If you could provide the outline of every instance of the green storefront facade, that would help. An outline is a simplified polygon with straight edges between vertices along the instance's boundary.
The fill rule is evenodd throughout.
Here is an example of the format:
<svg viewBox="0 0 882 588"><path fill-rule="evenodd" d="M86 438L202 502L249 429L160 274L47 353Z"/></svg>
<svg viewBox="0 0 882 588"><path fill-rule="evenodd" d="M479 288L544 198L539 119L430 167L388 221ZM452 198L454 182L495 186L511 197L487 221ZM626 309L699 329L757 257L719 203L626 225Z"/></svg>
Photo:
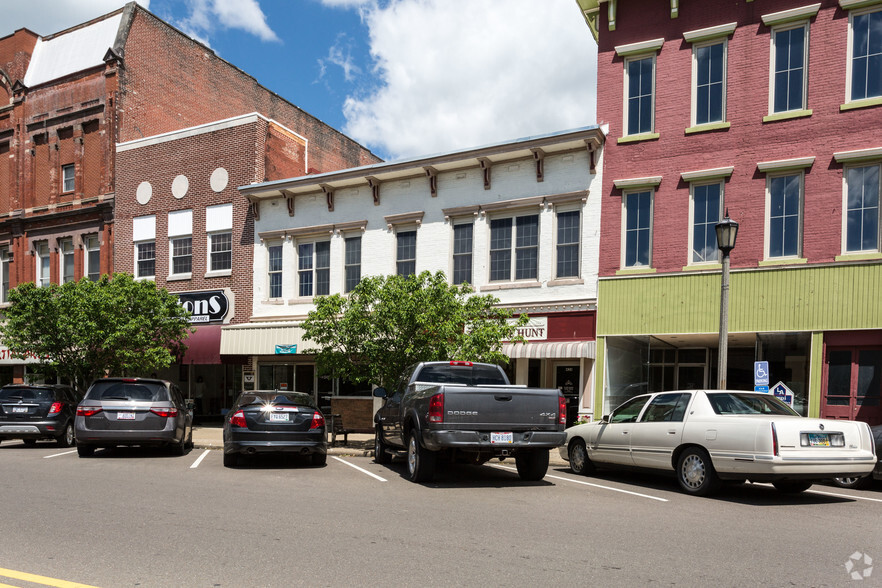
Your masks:
<svg viewBox="0 0 882 588"><path fill-rule="evenodd" d="M772 266L732 270L730 280L728 380L730 389L753 389L753 361L769 360L772 386L781 381L795 393L794 407L805 415L865 420L872 424L882 422L880 383L882 372L882 268L876 255L870 259L827 264ZM644 391L715 387L719 325L721 273L718 267L709 271L660 274L642 273L604 278L599 280L595 404L604 414L626 399Z"/></svg>

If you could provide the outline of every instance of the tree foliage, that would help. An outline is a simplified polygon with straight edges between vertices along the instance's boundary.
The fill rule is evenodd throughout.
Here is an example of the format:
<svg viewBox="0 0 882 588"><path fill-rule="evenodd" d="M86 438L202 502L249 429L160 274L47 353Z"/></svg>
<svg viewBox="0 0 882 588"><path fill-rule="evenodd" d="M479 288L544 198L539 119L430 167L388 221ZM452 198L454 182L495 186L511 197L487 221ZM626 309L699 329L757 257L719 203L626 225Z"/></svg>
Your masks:
<svg viewBox="0 0 882 588"><path fill-rule="evenodd" d="M61 285L53 284L47 287L36 287L34 283L23 283L9 292L10 305L4 312L6 320L0 327L0 338L13 354L34 356L39 359L38 371L57 373L71 382L83 392L92 380L105 375L141 375L169 365L186 348L182 342L191 331L188 321L189 313L178 302L178 298L150 281L135 281L129 274L115 274L112 278L105 276L94 282L86 278Z"/></svg>
<svg viewBox="0 0 882 588"><path fill-rule="evenodd" d="M508 323L512 311L496 307L498 299L489 295L474 295L470 285L449 286L444 273L423 273L406 277L394 275L366 277L345 297L338 294L317 298L315 311L310 312L302 326L305 338L318 346L304 351L316 354L316 364L320 374L340 376L355 383L369 383L388 386L410 366L419 361L464 360L497 363L509 361L501 351L501 341L506 340L523 341L516 333L516 325ZM526 324L527 316L521 315L518 325Z"/></svg>

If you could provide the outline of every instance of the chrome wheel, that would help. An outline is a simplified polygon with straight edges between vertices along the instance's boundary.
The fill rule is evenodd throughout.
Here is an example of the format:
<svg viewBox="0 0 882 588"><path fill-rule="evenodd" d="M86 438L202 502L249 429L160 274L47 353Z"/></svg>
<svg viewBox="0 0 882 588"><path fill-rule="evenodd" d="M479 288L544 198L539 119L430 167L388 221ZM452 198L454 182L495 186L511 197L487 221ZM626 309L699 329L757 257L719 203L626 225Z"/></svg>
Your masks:
<svg viewBox="0 0 882 588"><path fill-rule="evenodd" d="M576 440L571 445L569 449L569 456L570 468L574 474L586 474L593 470L593 466L590 461L587 455L587 450L584 442L580 440Z"/></svg>
<svg viewBox="0 0 882 588"><path fill-rule="evenodd" d="M413 476L417 466L418 455L417 454L417 446L418 442L413 434L409 440L407 458L408 467L409 473Z"/></svg>
<svg viewBox="0 0 882 588"><path fill-rule="evenodd" d="M681 489L689 494L701 496L710 495L720 488L721 484L708 454L702 447L688 447L680 455L677 464L677 479Z"/></svg>
<svg viewBox="0 0 882 588"><path fill-rule="evenodd" d="M690 454L683 462L681 469L681 476L683 483L690 488L695 490L699 489L706 479L706 469L703 460L698 456L694 454Z"/></svg>

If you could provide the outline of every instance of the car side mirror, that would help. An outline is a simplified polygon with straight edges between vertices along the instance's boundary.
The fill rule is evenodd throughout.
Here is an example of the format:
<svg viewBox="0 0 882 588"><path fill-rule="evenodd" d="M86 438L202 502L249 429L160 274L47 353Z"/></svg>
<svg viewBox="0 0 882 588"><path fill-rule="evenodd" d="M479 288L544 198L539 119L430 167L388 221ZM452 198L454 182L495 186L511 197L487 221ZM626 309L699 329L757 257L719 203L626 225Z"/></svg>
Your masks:
<svg viewBox="0 0 882 588"><path fill-rule="evenodd" d="M610 421L610 415L604 415L603 417L602 415L601 423L608 424Z"/></svg>
<svg viewBox="0 0 882 588"><path fill-rule="evenodd" d="M373 390L373 396L377 398L385 398L387 397L387 393L386 389L382 387L378 387Z"/></svg>

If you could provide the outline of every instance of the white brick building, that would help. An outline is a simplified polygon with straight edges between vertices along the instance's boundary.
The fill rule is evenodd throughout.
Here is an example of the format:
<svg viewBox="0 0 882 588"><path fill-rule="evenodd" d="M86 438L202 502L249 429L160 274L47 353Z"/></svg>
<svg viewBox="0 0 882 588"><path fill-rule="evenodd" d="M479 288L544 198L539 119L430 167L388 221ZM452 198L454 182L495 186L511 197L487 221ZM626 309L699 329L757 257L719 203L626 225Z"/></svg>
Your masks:
<svg viewBox="0 0 882 588"><path fill-rule="evenodd" d="M311 357L289 352L310 346L301 340L299 324L314 307L313 296L348 292L361 276L442 270L453 282L469 281L478 293L494 295L505 306L530 315L529 343L503 346L513 360L509 370L517 383L561 387L571 399L571 412L592 413L591 394L581 395L593 386L594 349L600 214L599 194L603 130L596 126L461 151L241 187L240 192L250 201L255 222L253 308L250 323L223 328L221 354L248 356L258 389L282 385L320 395L366 393L316 378Z"/></svg>

